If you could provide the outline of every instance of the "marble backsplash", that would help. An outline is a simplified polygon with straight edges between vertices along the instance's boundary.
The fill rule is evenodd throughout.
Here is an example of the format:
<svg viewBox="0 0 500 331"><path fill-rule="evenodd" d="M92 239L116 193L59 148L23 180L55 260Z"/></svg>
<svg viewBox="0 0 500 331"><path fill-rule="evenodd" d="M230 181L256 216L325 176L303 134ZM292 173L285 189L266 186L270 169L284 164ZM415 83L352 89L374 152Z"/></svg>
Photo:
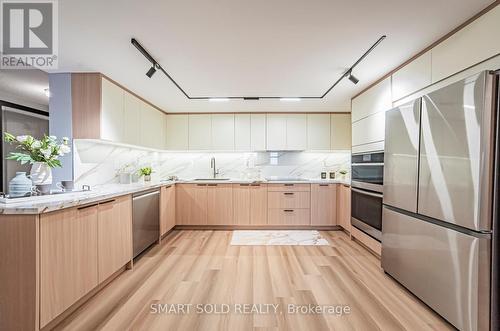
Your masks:
<svg viewBox="0 0 500 331"><path fill-rule="evenodd" d="M210 159L216 157L216 166L219 170L219 177L223 177L243 179L262 179L273 176L284 177L298 177L312 179L319 179L321 171L328 171L349 170L351 156L349 151L317 152L177 152L156 151L90 140L74 140L74 179L78 185L88 184L92 186L106 184L117 183L119 172L133 172L144 166L150 166L154 169L153 180L164 179L171 175L175 175L182 179L205 178L211 178Z"/></svg>

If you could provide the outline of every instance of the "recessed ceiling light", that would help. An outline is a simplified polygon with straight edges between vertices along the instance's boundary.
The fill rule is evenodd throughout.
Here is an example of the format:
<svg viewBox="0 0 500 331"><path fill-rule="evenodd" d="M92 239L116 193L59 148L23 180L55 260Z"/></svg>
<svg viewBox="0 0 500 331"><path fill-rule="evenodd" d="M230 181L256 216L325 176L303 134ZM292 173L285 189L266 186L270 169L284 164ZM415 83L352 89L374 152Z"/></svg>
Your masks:
<svg viewBox="0 0 500 331"><path fill-rule="evenodd" d="M292 102L301 101L301 98L289 97L283 97L285 98L280 98L280 101L287 101Z"/></svg>
<svg viewBox="0 0 500 331"><path fill-rule="evenodd" d="M225 102L229 101L229 98L209 98L209 101L212 102Z"/></svg>

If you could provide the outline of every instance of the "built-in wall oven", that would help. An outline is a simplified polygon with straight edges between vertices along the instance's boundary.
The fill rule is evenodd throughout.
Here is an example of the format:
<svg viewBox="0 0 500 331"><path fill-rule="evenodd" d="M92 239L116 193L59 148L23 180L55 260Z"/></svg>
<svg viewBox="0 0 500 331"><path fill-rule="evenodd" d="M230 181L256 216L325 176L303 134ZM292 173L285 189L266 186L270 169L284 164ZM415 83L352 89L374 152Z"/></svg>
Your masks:
<svg viewBox="0 0 500 331"><path fill-rule="evenodd" d="M370 153L352 154L351 207L351 225L375 239L381 242L382 218L383 184L384 162L384 152L374 152Z"/></svg>

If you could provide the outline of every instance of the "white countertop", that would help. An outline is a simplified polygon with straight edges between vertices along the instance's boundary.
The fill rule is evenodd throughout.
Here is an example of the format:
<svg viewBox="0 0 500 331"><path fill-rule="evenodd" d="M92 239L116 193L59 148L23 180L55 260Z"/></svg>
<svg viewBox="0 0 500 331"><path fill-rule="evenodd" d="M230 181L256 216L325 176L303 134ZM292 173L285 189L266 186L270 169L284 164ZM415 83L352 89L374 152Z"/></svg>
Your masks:
<svg viewBox="0 0 500 331"><path fill-rule="evenodd" d="M143 183L125 184L112 184L93 187L91 191L82 191L78 192L26 198L17 201L13 200L6 203L0 203L0 214L39 214L92 203L123 195L131 194L164 186L173 185L177 183L218 184L228 183L235 184L241 183L245 184L254 183L273 183L282 184L286 183L301 184L332 184L337 183L350 185L349 180L323 180L319 179L303 180L271 180L273 181L259 180L233 179L227 180L198 180L183 179L176 181L168 181L152 182L147 184Z"/></svg>

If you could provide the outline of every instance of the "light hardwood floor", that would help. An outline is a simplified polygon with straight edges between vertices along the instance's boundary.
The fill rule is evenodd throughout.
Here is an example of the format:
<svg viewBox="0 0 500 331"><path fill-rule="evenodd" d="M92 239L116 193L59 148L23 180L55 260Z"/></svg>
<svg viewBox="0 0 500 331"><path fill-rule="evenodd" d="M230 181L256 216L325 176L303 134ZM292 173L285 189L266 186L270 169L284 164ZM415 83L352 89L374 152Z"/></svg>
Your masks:
<svg viewBox="0 0 500 331"><path fill-rule="evenodd" d="M134 265L134 270L127 270L100 292L61 323L57 328L61 330L198 330L251 330L260 329L295 330L452 330L452 327L382 271L376 258L341 231L320 232L332 246L230 246L231 231L173 231L160 245L153 248ZM255 315L235 314L197 314L194 308L191 314L151 314L151 303L173 304L240 304L247 303L280 304L279 310L284 313ZM308 315L287 313L287 304L348 305L352 313L340 316L330 314Z"/></svg>

